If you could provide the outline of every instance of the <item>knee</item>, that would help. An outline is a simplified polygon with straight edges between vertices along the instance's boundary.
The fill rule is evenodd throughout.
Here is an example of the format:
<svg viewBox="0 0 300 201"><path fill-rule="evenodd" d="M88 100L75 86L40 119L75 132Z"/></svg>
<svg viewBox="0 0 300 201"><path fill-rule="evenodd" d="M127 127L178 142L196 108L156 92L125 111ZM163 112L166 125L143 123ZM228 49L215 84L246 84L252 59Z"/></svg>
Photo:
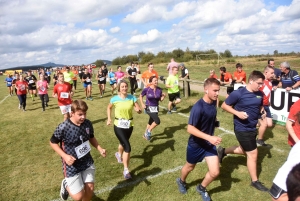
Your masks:
<svg viewBox="0 0 300 201"><path fill-rule="evenodd" d="M155 122L158 126L160 123L160 119L158 117L155 121Z"/></svg>
<svg viewBox="0 0 300 201"><path fill-rule="evenodd" d="M210 176L213 178L215 178L219 176L220 172L220 170L211 170L213 171L209 171Z"/></svg>
<svg viewBox="0 0 300 201"><path fill-rule="evenodd" d="M131 151L131 146L129 145L125 146L127 145L123 146L124 150L126 153L130 153Z"/></svg>
<svg viewBox="0 0 300 201"><path fill-rule="evenodd" d="M79 201L83 199L84 195L84 190L80 191L80 192L76 194L71 194L70 192L70 196L71 196L73 200Z"/></svg>

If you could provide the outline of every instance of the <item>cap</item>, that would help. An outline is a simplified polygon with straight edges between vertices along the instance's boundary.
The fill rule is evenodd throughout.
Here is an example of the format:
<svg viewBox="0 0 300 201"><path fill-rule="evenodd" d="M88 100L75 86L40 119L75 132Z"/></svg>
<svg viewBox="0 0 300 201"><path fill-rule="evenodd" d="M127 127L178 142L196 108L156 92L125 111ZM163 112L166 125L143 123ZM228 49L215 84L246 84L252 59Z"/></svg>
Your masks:
<svg viewBox="0 0 300 201"><path fill-rule="evenodd" d="M180 63L179 66L180 68L180 66L185 67L184 63Z"/></svg>

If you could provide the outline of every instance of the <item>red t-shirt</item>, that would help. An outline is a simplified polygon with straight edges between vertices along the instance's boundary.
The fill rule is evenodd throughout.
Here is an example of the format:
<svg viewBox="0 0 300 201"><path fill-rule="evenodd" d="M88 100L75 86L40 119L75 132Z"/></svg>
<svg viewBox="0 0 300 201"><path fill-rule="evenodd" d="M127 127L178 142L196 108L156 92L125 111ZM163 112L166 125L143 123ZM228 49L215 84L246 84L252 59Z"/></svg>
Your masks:
<svg viewBox="0 0 300 201"><path fill-rule="evenodd" d="M18 95L27 94L27 90L25 89L29 86L28 85L27 81L23 80L23 81L18 80L18 82L17 80L15 85L17 89L18 87L17 94Z"/></svg>
<svg viewBox="0 0 300 201"><path fill-rule="evenodd" d="M270 103L269 100L271 94L272 88L272 83L268 80L264 80L264 84L259 90L263 92L264 94L263 101L263 105L265 106L269 106Z"/></svg>
<svg viewBox="0 0 300 201"><path fill-rule="evenodd" d="M246 82L246 73L242 70L241 72L235 71L234 73L234 77L236 80L240 80L238 79L242 78L242 81Z"/></svg>
<svg viewBox="0 0 300 201"><path fill-rule="evenodd" d="M292 126L295 133L298 138L300 138L300 125L296 116L296 115L300 110L300 99L297 101L291 106L290 111L288 116L288 120L290 120L290 121L294 122ZM288 139L288 144L292 146L295 144L295 143L292 137L289 134Z"/></svg>
<svg viewBox="0 0 300 201"><path fill-rule="evenodd" d="M72 102L70 95L71 89L72 89L70 84L66 82L62 83L64 84L57 83L54 87L53 92L55 94L57 94L58 102L58 104L59 106L70 105Z"/></svg>
<svg viewBox="0 0 300 201"><path fill-rule="evenodd" d="M148 70L144 72L143 73L141 77L144 79L145 79L145 81L147 85L146 87L150 86L149 85L149 78L152 76L156 76L158 79L158 73L154 70L151 71L153 72L149 72L149 70Z"/></svg>

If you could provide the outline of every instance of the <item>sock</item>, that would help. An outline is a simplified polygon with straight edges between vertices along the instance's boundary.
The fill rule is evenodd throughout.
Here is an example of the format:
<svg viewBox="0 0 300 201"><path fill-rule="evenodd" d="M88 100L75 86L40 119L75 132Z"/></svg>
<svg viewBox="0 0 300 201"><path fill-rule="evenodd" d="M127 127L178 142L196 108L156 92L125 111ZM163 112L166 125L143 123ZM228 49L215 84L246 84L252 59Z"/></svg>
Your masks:
<svg viewBox="0 0 300 201"><path fill-rule="evenodd" d="M180 183L182 184L186 184L186 182L182 181L180 177Z"/></svg>
<svg viewBox="0 0 300 201"><path fill-rule="evenodd" d="M198 185L200 190L202 191L206 191L206 188L204 187L200 184Z"/></svg>

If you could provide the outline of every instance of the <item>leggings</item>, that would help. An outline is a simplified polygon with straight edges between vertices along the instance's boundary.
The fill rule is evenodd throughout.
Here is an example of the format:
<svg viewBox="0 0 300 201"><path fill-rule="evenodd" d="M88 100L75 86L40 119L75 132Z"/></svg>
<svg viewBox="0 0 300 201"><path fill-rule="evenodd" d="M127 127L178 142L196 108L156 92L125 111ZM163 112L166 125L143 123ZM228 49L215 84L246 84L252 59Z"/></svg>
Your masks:
<svg viewBox="0 0 300 201"><path fill-rule="evenodd" d="M40 99L42 104L42 108L45 109L45 102L46 104L50 101L49 100L48 94L39 94Z"/></svg>
<svg viewBox="0 0 300 201"><path fill-rule="evenodd" d="M149 116L148 126L149 125L151 125L154 121L158 126L160 123L160 118L158 117L158 113L150 113L148 110L147 113Z"/></svg>
<svg viewBox="0 0 300 201"><path fill-rule="evenodd" d="M131 136L133 129L133 127L131 127L128 129L120 128L115 125L114 126L114 130L115 134L117 137L121 145L123 146L124 150L126 153L130 153L131 151L131 146L129 142L129 140Z"/></svg>
<svg viewBox="0 0 300 201"><path fill-rule="evenodd" d="M77 80L73 80L73 84L75 91L77 87Z"/></svg>
<svg viewBox="0 0 300 201"><path fill-rule="evenodd" d="M25 110L26 104L26 102L27 94L20 94L22 95L18 95L19 102L23 109Z"/></svg>
<svg viewBox="0 0 300 201"><path fill-rule="evenodd" d="M131 94L133 95L134 94L136 89L138 88L137 81L137 80L133 78L129 78L131 90Z"/></svg>

